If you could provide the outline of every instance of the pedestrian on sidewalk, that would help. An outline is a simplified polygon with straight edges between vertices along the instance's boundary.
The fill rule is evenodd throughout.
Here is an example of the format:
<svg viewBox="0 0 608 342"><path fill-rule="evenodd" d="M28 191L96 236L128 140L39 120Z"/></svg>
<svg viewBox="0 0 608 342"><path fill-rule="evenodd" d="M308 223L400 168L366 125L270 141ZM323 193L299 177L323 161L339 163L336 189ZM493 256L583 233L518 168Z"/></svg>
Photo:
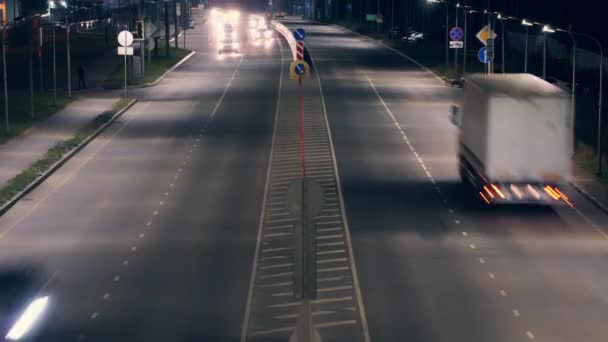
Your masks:
<svg viewBox="0 0 608 342"><path fill-rule="evenodd" d="M85 78L86 70L82 64L81 63L78 67L78 88L81 89L85 89L87 88Z"/></svg>

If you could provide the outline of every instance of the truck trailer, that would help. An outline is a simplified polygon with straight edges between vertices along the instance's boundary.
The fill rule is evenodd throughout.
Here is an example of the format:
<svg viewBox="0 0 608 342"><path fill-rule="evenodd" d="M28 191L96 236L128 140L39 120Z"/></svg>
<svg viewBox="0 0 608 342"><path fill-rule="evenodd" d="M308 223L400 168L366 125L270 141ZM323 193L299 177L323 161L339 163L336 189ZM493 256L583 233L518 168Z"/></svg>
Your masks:
<svg viewBox="0 0 608 342"><path fill-rule="evenodd" d="M559 188L570 177L573 146L571 102L569 95L557 87L533 75L527 74L474 74L465 77L463 88L463 101L460 108L455 108L452 115L453 122L460 127L459 142L459 159L461 180L470 188L487 204L506 204L510 203L535 204L571 204Z"/></svg>

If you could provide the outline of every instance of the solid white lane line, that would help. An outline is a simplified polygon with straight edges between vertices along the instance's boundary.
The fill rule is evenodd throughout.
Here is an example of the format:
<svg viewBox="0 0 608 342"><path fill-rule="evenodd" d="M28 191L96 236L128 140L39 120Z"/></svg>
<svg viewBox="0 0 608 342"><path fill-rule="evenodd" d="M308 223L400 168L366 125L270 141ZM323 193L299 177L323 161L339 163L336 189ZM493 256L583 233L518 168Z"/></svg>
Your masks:
<svg viewBox="0 0 608 342"><path fill-rule="evenodd" d="M293 326L288 326L290 327L286 327L273 329L259 331L255 331L251 333L252 336L256 336L267 335L282 332L289 332L294 330L296 328Z"/></svg>
<svg viewBox="0 0 608 342"><path fill-rule="evenodd" d="M265 270L270 269L281 268L294 266L294 263L286 263L282 264L272 265L262 266L261 265L260 270Z"/></svg>
<svg viewBox="0 0 608 342"><path fill-rule="evenodd" d="M311 304L321 304L338 302L345 301L350 301L354 298L351 296L344 296L346 297L327 298L311 300Z"/></svg>
<svg viewBox="0 0 608 342"><path fill-rule="evenodd" d="M348 285L344 286L339 286L324 288L318 288L317 291L320 292L328 292L344 290L349 290L353 288L352 286Z"/></svg>
<svg viewBox="0 0 608 342"><path fill-rule="evenodd" d="M340 227L336 227L334 228L325 228L317 229L317 232L327 232L336 231L340 231L344 228Z"/></svg>
<svg viewBox="0 0 608 342"><path fill-rule="evenodd" d="M317 247L335 246L344 245L345 245L345 242L343 241L339 241L337 242L321 243L317 243Z"/></svg>
<svg viewBox="0 0 608 342"><path fill-rule="evenodd" d="M320 283L334 281L343 281L341 280L347 279L347 277L341 276L336 276L334 277L319 277L317 278L317 282Z"/></svg>
<svg viewBox="0 0 608 342"><path fill-rule="evenodd" d="M297 301L299 302L292 302L284 303L269 305L266 307L271 308L280 308L297 306L301 305L301 302Z"/></svg>
<svg viewBox="0 0 608 342"><path fill-rule="evenodd" d="M276 278L280 277L289 276L293 275L293 272L284 272L280 273L277 273L265 275L261 275L260 278L261 279L265 279Z"/></svg>
<svg viewBox="0 0 608 342"><path fill-rule="evenodd" d="M280 282L276 283L266 284L261 285L261 287L268 288L277 287L288 286L293 285L294 282L292 281L289 281L285 282Z"/></svg>
<svg viewBox="0 0 608 342"><path fill-rule="evenodd" d="M272 252L283 251L292 250L292 248L290 247L276 247L278 248L274 248L262 249L262 253L268 253Z"/></svg>
<svg viewBox="0 0 608 342"><path fill-rule="evenodd" d="M300 316L297 312L296 314L289 314L273 316L273 318L278 319L294 319L299 317Z"/></svg>
<svg viewBox="0 0 608 342"><path fill-rule="evenodd" d="M338 234L336 235L332 235L320 236L316 236L315 239L317 240L334 239L338 238L342 238L345 236L342 234Z"/></svg>
<svg viewBox="0 0 608 342"><path fill-rule="evenodd" d="M338 326L347 325L353 325L357 324L357 321L355 320L344 320L342 321L330 322L322 323L318 323L314 325L317 328L321 328Z"/></svg>
<svg viewBox="0 0 608 342"><path fill-rule="evenodd" d="M346 253L346 250L344 249L341 249L337 250L321 251L317 251L316 254L319 255L335 254L339 254Z"/></svg>
<svg viewBox="0 0 608 342"><path fill-rule="evenodd" d="M346 258L335 258L333 259L325 259L317 260L317 264L335 263L336 262L345 262L349 260Z"/></svg>
<svg viewBox="0 0 608 342"><path fill-rule="evenodd" d="M317 271L319 273L331 272L340 271L344 271L349 269L348 265L343 267L339 267L323 268L318 268Z"/></svg>

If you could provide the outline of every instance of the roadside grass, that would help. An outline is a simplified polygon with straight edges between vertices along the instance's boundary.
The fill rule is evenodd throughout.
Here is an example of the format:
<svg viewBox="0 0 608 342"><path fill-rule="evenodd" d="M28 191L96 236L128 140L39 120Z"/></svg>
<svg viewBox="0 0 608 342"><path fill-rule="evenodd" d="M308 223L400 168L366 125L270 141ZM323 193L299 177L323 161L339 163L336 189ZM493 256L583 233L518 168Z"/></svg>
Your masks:
<svg viewBox="0 0 608 342"><path fill-rule="evenodd" d="M0 121L0 145L14 137L19 135L36 123L45 120L55 113L64 108L75 99L64 96L57 96L57 104L54 103L52 94L40 94L36 93L34 97L34 117L31 117L30 108L29 95L20 93L9 93L9 129L6 128L4 113L4 101L0 99L0 107L2 114Z"/></svg>
<svg viewBox="0 0 608 342"><path fill-rule="evenodd" d="M140 80L130 80L127 85L139 85L149 83L154 81L191 52L191 50L171 47L170 50L170 57L162 56L152 56L151 62L147 67L144 78ZM103 83L103 87L107 89L117 89L124 86L124 65L120 64L108 77Z"/></svg>
<svg viewBox="0 0 608 342"><path fill-rule="evenodd" d="M602 165L602 174L600 175L596 174L597 168L597 153L596 149L592 146L579 141L578 141L576 146L574 158L574 162L580 167L589 173L596 176L600 181L604 183L608 183L608 156L605 154L603 154Z"/></svg>
<svg viewBox="0 0 608 342"><path fill-rule="evenodd" d="M106 123L121 109L125 107L129 100L123 98L115 102L112 110L107 111L97 116L88 124L79 130L69 139L59 142L54 146L48 149L47 153L40 159L32 164L30 166L8 181L6 185L0 188L0 206L6 204L9 200L22 191L67 154L84 141L101 126Z"/></svg>

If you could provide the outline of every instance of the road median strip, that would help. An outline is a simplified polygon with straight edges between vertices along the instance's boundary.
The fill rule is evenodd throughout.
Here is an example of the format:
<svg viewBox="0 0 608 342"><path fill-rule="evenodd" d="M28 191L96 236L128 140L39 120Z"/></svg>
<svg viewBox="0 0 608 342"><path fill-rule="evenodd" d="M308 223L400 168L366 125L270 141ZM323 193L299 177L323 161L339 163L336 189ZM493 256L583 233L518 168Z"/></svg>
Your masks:
<svg viewBox="0 0 608 342"><path fill-rule="evenodd" d="M48 149L45 155L40 159L11 179L0 190L0 216L4 214L19 201L43 182L94 139L104 130L137 102L137 99L128 100L120 99L116 103L113 109L105 112L99 115L84 127L78 130L71 138L59 142L54 146Z"/></svg>

